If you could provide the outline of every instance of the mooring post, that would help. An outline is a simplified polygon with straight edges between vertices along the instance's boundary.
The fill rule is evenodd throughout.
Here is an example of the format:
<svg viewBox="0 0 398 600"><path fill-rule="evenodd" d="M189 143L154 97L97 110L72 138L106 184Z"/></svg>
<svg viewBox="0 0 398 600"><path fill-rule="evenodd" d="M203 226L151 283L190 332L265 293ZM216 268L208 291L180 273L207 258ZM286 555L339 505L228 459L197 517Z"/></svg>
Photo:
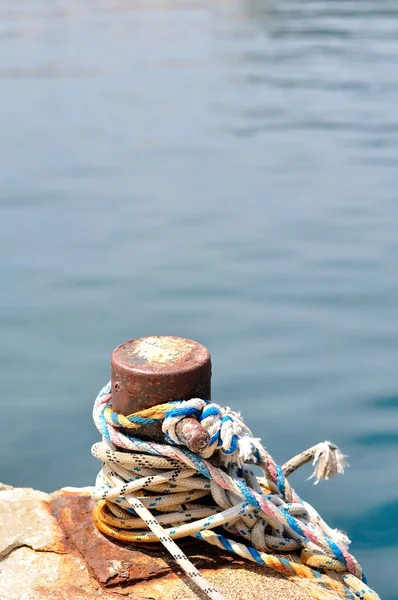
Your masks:
<svg viewBox="0 0 398 600"><path fill-rule="evenodd" d="M112 384L112 404L113 410L126 416L162 403L174 400L188 400L194 398L210 399L211 389L211 358L208 349L194 341L182 338L169 336L152 336L129 341L122 344L113 351L111 358ZM176 433L181 440L191 451L198 453L209 445L209 433L194 418L186 418L179 422L176 428ZM144 427L147 438L164 441L164 435L159 424Z"/></svg>

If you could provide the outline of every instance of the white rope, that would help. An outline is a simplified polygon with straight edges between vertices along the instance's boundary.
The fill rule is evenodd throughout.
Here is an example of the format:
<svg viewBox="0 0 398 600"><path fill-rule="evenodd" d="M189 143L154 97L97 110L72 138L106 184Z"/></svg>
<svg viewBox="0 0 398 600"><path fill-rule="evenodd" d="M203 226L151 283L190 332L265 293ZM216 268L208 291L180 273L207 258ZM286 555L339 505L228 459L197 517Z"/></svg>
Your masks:
<svg viewBox="0 0 398 600"><path fill-rule="evenodd" d="M226 599L197 570L172 539L193 536L285 573L288 567L292 576L318 577L319 584L339 586L349 598L350 593L346 586L320 574L315 574L303 564L266 554L270 552L290 552L301 549L301 556L309 564L343 572L349 571L357 578L363 576L358 563L347 551L349 540L344 534L329 527L321 518L313 507L301 500L287 482L284 473L291 473L302 464L314 459L316 480L344 471L344 457L337 448L326 441L294 458L281 469L244 424L239 414L230 409L196 399L181 403L166 410L162 426L169 444L156 444L122 434L116 419L109 415L111 399L109 383L99 394L94 407L94 419L99 430L103 435L103 441L93 446L92 452L104 465L98 476L93 498L101 502L97 525L101 531L124 541L161 542L191 579L213 600ZM191 409L209 433L211 442L208 448L196 455L182 447L175 427ZM221 526L227 533L244 538L250 546L228 539L212 530ZM256 478L247 463L257 463L264 471L264 478ZM119 529L117 534L113 528L115 520ZM173 525L165 530L162 526Z"/></svg>

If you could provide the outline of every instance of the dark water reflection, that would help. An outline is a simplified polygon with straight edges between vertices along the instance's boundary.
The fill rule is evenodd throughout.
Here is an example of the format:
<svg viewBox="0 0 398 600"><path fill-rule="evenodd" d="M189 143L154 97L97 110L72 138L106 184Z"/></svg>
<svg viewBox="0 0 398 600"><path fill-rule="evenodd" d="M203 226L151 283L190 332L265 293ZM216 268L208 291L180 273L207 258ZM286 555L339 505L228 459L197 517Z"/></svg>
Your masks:
<svg viewBox="0 0 398 600"><path fill-rule="evenodd" d="M0 4L0 112L1 134L0 189L0 276L0 373L3 390L3 417L0 422L0 481L51 489L67 484L86 485L92 481L97 467L88 450L97 435L91 423L91 400L108 376L108 355L114 346L128 338L155 333L172 333L200 340L213 351L215 399L243 410L247 421L280 461L320 439L334 439L349 455L351 467L346 476L314 489L301 473L294 478L295 487L335 525L344 528L354 540L354 550L383 599L397 598L393 567L398 554L394 525L398 485L397 450L398 237L397 177L398 155L398 4L387 0L232 1L52 2L14 2Z"/></svg>

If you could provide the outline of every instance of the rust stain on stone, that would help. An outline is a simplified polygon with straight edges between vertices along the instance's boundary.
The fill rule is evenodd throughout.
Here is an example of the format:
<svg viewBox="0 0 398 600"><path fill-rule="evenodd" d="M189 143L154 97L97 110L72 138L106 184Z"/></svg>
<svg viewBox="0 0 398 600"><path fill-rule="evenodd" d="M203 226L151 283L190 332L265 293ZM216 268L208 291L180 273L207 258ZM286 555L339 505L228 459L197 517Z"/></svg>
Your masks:
<svg viewBox="0 0 398 600"><path fill-rule="evenodd" d="M51 495L31 490L4 490L0 505L4 508L2 524L9 518L9 526L4 528L2 542L5 547L12 545L1 561L0 576L0 599L41 600L123 600L127 597L132 600L185 600L204 597L161 547L123 547L104 537L97 531L92 521L93 502L88 494L89 490L58 491ZM189 539L178 540L178 544L212 584L222 590L228 599L241 600L309 599L307 595L290 582L257 565L252 565L243 560L234 558L227 553Z"/></svg>
<svg viewBox="0 0 398 600"><path fill-rule="evenodd" d="M70 546L68 542L68 539L64 530L61 526L56 529L54 526L54 533L50 542L46 546L42 545L39 549L41 551L45 551L54 552L60 554L67 554L70 550ZM42 510L46 513L54 520L54 514L48 501L41 500L39 503Z"/></svg>
<svg viewBox="0 0 398 600"><path fill-rule="evenodd" d="M98 532L92 520L92 511L94 503L90 497L63 492L53 496L50 503L52 511L66 535L70 550L76 549L84 560L95 579L106 588L112 588L116 591L122 592L127 587L148 580L156 580L159 584L159 578L176 572L177 568L172 557L158 546L152 547L125 546L107 538ZM198 568L206 568L215 569L227 564L241 565L244 561L235 559L227 553L193 540L192 544L187 545L183 543L184 551Z"/></svg>

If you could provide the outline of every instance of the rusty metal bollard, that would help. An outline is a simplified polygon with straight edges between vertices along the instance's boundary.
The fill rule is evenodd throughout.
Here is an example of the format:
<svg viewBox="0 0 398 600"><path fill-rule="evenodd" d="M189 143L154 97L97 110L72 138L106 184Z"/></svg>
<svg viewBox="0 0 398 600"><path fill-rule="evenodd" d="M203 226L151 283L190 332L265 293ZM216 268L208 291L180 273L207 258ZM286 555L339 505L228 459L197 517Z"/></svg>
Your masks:
<svg viewBox="0 0 398 600"><path fill-rule="evenodd" d="M111 358L112 384L112 404L115 411L126 416L144 409L173 400L187 400L193 398L210 399L211 359L209 351L202 345L194 341L182 338L169 336L152 336L129 341L122 344L113 351ZM209 434L195 419L185 418L177 425L176 432L183 443L192 451L198 453L209 445ZM145 427L145 436L158 441L164 441L164 436L160 424Z"/></svg>

